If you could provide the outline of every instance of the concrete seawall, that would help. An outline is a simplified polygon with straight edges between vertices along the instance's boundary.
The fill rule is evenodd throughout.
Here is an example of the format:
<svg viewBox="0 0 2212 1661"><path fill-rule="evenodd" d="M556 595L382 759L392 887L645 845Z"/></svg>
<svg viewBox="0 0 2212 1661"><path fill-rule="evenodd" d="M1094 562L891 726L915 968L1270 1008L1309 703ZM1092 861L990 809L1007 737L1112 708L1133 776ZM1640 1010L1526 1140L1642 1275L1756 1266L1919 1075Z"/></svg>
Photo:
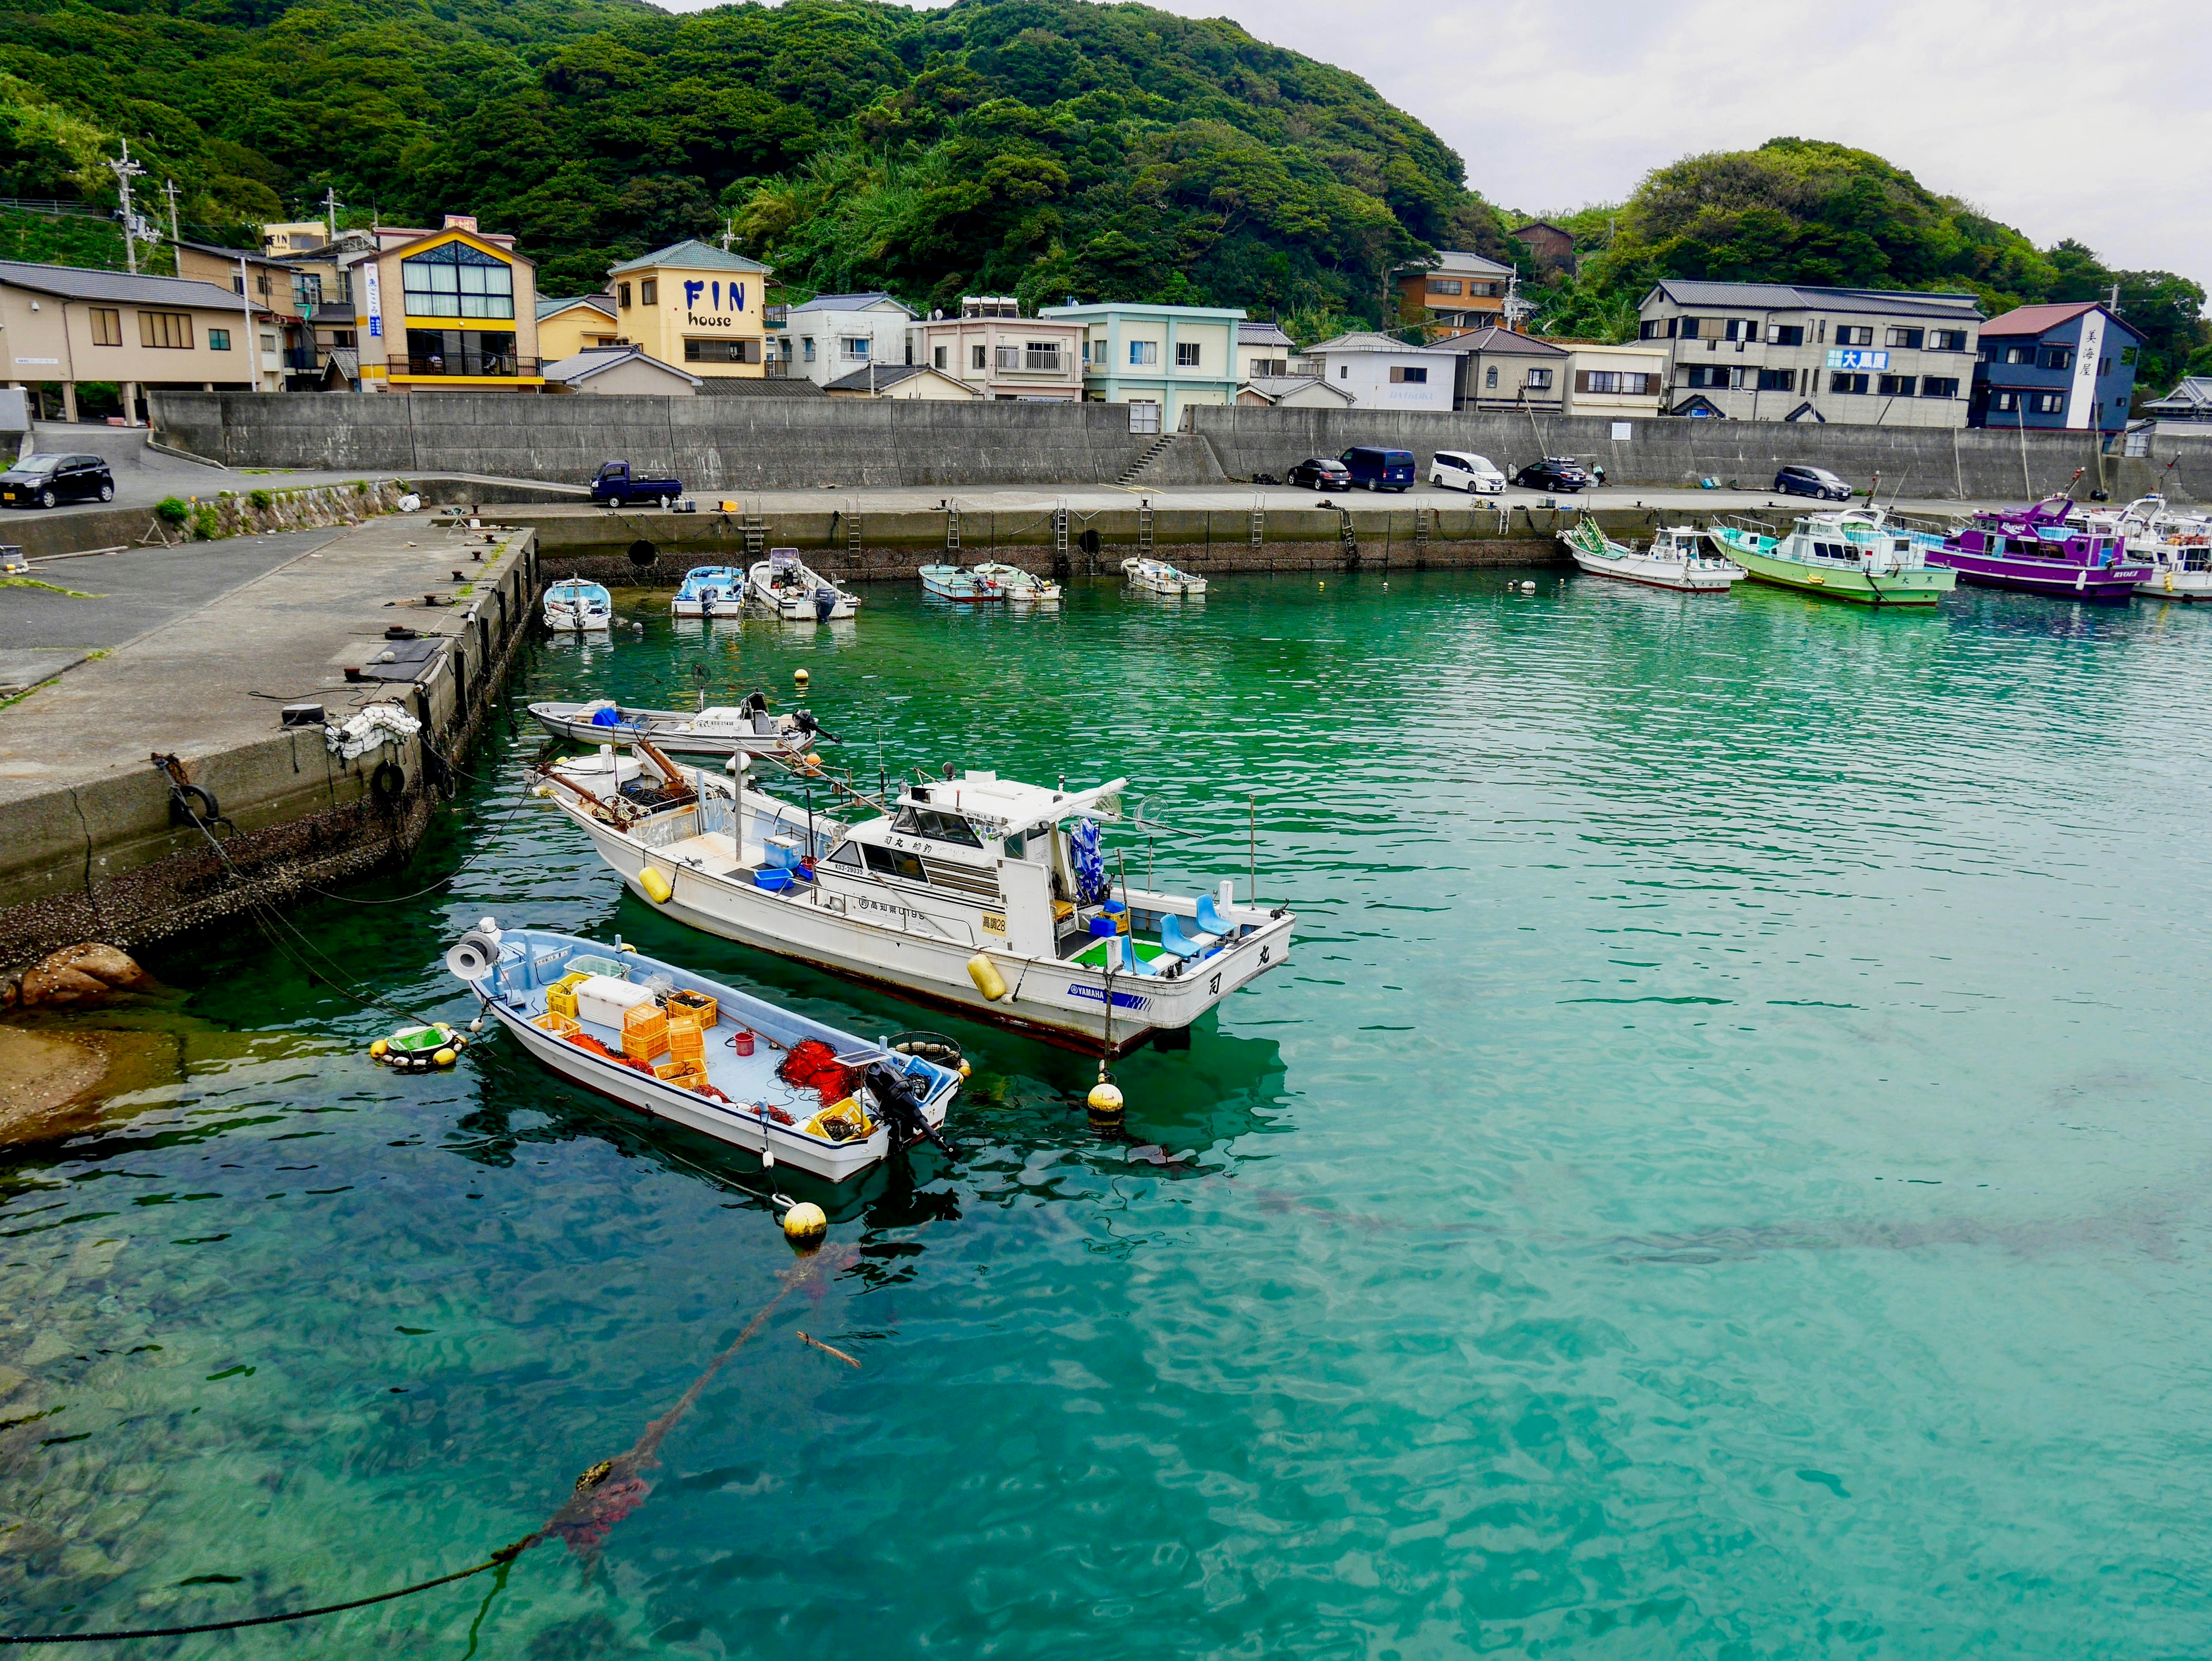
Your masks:
<svg viewBox="0 0 2212 1661"><path fill-rule="evenodd" d="M446 765L465 751L533 617L537 557L527 530L470 534L410 517L370 522L31 694L9 712L0 736L0 964L23 960L84 939L130 946L368 871L412 849L436 804ZM337 723L369 703L394 703L424 723L421 733L346 761L328 751L321 727L282 727L281 704L320 703ZM171 779L149 758L172 754L186 781L220 808L220 855L172 794ZM387 640L395 625L417 638Z"/></svg>
<svg viewBox="0 0 2212 1661"><path fill-rule="evenodd" d="M1113 484L1156 447L1153 435L1130 434L1125 405L582 396L530 398L457 392L391 396L164 392L153 395L156 421L168 443L232 465L473 473L580 482L610 458L672 472L699 494L769 489ZM1409 448L1425 466L1436 448L1474 449L1510 469L1547 453L1601 461L1614 484L1665 489L1711 477L1764 488L1781 463L1826 466L1860 487L1879 470L1884 492L1927 498L2014 501L2059 490L2084 468L2083 496L2100 484L2119 499L2162 486L2181 501L2212 501L2212 440L2158 439L2143 459L2103 456L2092 434L1929 429L1648 417L1629 419L1222 406L1194 411L1192 431L1160 447L1139 480L1150 487L1282 474L1299 459L1364 444Z"/></svg>

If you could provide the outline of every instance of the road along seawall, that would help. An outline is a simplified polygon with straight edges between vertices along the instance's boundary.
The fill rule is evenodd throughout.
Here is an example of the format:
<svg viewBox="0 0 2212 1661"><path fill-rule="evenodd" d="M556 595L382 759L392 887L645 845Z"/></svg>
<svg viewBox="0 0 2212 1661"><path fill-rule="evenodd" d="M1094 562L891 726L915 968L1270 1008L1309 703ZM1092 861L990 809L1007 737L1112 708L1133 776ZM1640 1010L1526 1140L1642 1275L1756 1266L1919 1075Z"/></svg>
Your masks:
<svg viewBox="0 0 2212 1661"><path fill-rule="evenodd" d="M539 564L528 532L438 531L414 517L380 520L344 534L315 565L307 557L40 690L9 710L0 733L0 965L21 964L79 940L100 940L130 948L404 861L428 826L535 618ZM281 727L280 701L320 703L338 723L369 703L395 703L422 722L421 733L347 761L329 751L321 727ZM412 678L354 680L346 671L373 665L394 624L416 630L421 662L384 672ZM203 819L219 810L218 853L149 757L175 756Z"/></svg>
<svg viewBox="0 0 2212 1661"><path fill-rule="evenodd" d="M1098 404L947 403L851 399L545 396L445 392L399 395L155 392L152 408L164 441L230 465L469 473L580 483L607 459L672 472L698 495L764 489L1112 484L1155 449L1155 435L1129 433L1127 406ZM1764 490L1780 464L1826 466L1862 489L1878 470L1884 496L2008 502L2059 490L2082 468L2081 496L2100 485L2121 499L2161 485L2179 502L2212 501L2212 440L2154 437L2144 458L2105 456L2094 434L1893 428L1717 420L1231 407L1195 409L1191 432L1159 450L1140 480L1156 485L1283 474L1299 459L1367 444L1411 449L1425 469L1437 448L1476 450L1511 470L1543 454L1571 455L1605 465L1610 484L1666 489L1713 478Z"/></svg>

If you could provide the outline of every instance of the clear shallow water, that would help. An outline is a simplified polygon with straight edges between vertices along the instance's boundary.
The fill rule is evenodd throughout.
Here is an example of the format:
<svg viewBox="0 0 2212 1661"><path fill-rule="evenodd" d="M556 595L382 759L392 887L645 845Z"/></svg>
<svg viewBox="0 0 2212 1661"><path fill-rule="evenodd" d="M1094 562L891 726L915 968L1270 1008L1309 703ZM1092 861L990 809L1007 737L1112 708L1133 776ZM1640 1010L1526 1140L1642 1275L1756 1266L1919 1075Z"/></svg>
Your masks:
<svg viewBox="0 0 2212 1661"><path fill-rule="evenodd" d="M1770 591L1685 598L1544 574L1525 598L1500 575L1222 581L1202 608L1079 589L1058 617L960 616L878 589L856 630L674 634L653 596L622 598L649 631L599 654L543 648L514 692L686 703L698 661L731 693L813 672L812 703L855 764L995 765L1018 776L1129 775L1154 816L1194 832L1129 853L1192 885L1246 871L1245 795L1256 799L1261 893L1303 914L1293 962L1229 1003L1186 1054L1128 1060L1129 1142L1089 1132L1079 1059L969 1027L977 1076L951 1122L961 1156L830 1194L835 1248L668 1437L651 1495L586 1564L551 1543L525 1557L480 1624L480 1655L2131 1655L2196 1652L2209 1615L2206 1225L2206 943L2209 618L1963 594L1931 617L1876 616ZM0 1481L9 1630L198 1620L368 1592L464 1565L544 1522L583 1468L623 1450L779 1288L793 1264L744 1158L636 1121L526 1066L398 1081L362 1054L383 1029L244 931L185 942L152 964L208 1026L180 1086L140 1094L100 1135L12 1164L0 1202L0 1360L15 1370ZM527 733L478 751L484 775L410 873L356 897L409 892L484 847L450 890L385 908L322 904L295 920L383 994L465 1015L437 958L477 915L625 937L872 1032L919 1019L899 1002L661 922L541 808L512 806ZM489 1579L332 1621L149 1652L464 1654ZM860 1359L858 1373L796 1340L800 1328Z"/></svg>

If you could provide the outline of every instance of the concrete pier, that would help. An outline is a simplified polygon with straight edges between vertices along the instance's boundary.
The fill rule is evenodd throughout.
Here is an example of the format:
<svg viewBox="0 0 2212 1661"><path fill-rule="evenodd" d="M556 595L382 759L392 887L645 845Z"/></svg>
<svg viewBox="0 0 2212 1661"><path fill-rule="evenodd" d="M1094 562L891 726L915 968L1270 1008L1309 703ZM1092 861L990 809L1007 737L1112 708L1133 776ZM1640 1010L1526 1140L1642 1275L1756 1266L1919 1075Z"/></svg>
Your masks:
<svg viewBox="0 0 2212 1661"><path fill-rule="evenodd" d="M415 515L377 520L351 530L23 696L0 725L0 964L89 939L129 946L231 914L253 897L281 901L304 886L352 877L412 849L436 800L446 764L461 756L533 614L537 575L534 537L526 527L469 532L458 521ZM398 704L423 723L420 734L345 762L328 750L321 726L282 727L284 704L320 703L333 723L375 702ZM219 812L219 855L150 757L174 756L197 812Z"/></svg>

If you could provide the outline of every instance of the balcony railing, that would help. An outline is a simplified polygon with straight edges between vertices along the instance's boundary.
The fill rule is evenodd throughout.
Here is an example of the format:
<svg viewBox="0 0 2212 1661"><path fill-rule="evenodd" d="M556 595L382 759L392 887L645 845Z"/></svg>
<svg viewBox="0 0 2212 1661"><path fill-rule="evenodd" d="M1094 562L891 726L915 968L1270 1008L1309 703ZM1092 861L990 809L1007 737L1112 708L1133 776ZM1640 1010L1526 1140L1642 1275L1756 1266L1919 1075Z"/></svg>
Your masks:
<svg viewBox="0 0 2212 1661"><path fill-rule="evenodd" d="M501 355L479 357L395 357L389 362L388 374L429 377L513 378L536 377L540 372L540 360Z"/></svg>
<svg viewBox="0 0 2212 1661"><path fill-rule="evenodd" d="M1069 361L1065 355L1057 351L1036 350L1019 348L999 347L994 351L995 368L1000 371L1059 374L1065 372Z"/></svg>
<svg viewBox="0 0 2212 1661"><path fill-rule="evenodd" d="M311 371L319 367L315 349L311 346L285 348L283 354L283 365L286 369L295 371Z"/></svg>

